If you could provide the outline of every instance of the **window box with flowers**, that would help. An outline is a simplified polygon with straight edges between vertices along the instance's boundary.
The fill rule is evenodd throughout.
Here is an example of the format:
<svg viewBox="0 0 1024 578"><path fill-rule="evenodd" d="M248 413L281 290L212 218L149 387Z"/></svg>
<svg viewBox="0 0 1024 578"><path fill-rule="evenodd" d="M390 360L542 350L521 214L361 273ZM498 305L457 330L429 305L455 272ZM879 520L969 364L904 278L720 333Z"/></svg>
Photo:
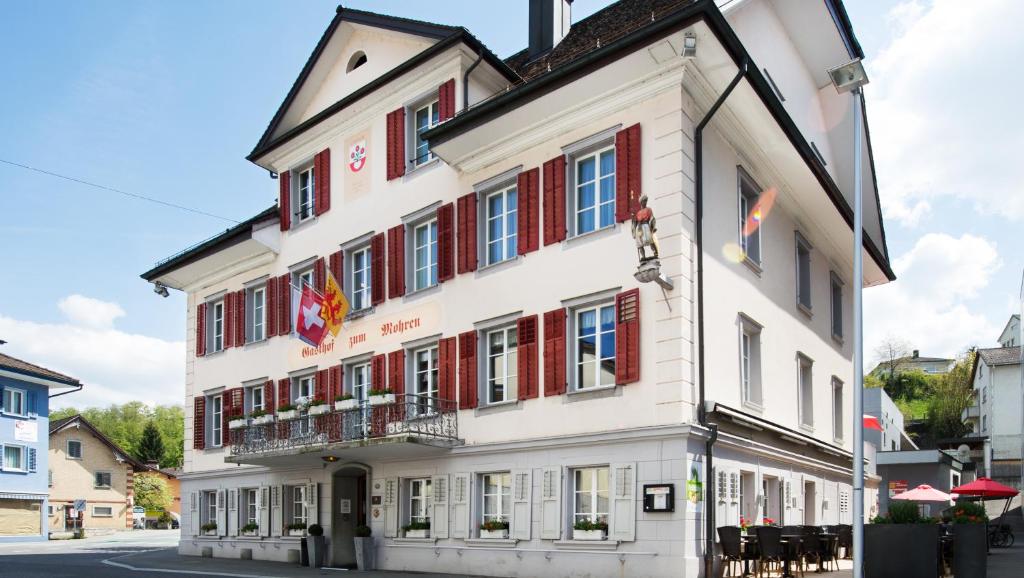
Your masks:
<svg viewBox="0 0 1024 578"><path fill-rule="evenodd" d="M335 411L349 411L357 408L359 404L359 400L355 399L351 394L345 394L335 397Z"/></svg>
<svg viewBox="0 0 1024 578"><path fill-rule="evenodd" d="M295 405L289 404L281 405L277 410L277 416L279 420L284 421L297 419L301 415L298 409Z"/></svg>
<svg viewBox="0 0 1024 578"><path fill-rule="evenodd" d="M394 393L390 390L384 390L372 389L369 393L369 402L371 406L386 405L395 403L396 397Z"/></svg>
<svg viewBox="0 0 1024 578"><path fill-rule="evenodd" d="M228 423L228 429L238 429L246 427L248 424L248 419L244 416L237 416L230 419Z"/></svg>
<svg viewBox="0 0 1024 578"><path fill-rule="evenodd" d="M509 533L509 522L503 519L493 519L483 522L480 526L480 539L508 539Z"/></svg>
<svg viewBox="0 0 1024 578"><path fill-rule="evenodd" d="M250 537L254 537L258 535L259 527L257 523L251 522L245 525L240 529L243 536Z"/></svg>
<svg viewBox="0 0 1024 578"><path fill-rule="evenodd" d="M595 522L588 520L580 520L575 523L573 527L573 540L597 541L606 539L608 527L608 523L599 521Z"/></svg>
<svg viewBox="0 0 1024 578"><path fill-rule="evenodd" d="M988 546L988 518L985 508L981 503L958 501L952 509L948 512L952 517L953 555L953 570L954 576L985 576L987 564Z"/></svg>
<svg viewBox="0 0 1024 578"><path fill-rule="evenodd" d="M251 420L252 425L262 425L274 422L274 415L269 413L264 410L257 410L250 413L249 417Z"/></svg>
<svg viewBox="0 0 1024 578"><path fill-rule="evenodd" d="M305 523L293 523L287 525L288 536L293 537L303 537L306 535L307 527Z"/></svg>
<svg viewBox="0 0 1024 578"><path fill-rule="evenodd" d="M430 537L430 522L411 522L401 527L404 533L404 537L409 538L416 538L425 539Z"/></svg>
<svg viewBox="0 0 1024 578"><path fill-rule="evenodd" d="M314 399L309 402L308 411L309 415L321 415L329 412L331 408L325 400L319 399Z"/></svg>
<svg viewBox="0 0 1024 578"><path fill-rule="evenodd" d="M214 521L209 523L205 523L200 526L201 535L208 536L217 536L217 525Z"/></svg>

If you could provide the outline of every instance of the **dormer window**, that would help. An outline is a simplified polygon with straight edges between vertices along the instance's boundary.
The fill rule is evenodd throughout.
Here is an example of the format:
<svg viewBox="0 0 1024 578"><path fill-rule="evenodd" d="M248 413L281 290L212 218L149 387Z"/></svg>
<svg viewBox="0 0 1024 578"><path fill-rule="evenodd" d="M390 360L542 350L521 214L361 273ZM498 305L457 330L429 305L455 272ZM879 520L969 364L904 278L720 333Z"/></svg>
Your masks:
<svg viewBox="0 0 1024 578"><path fill-rule="evenodd" d="M364 52L360 51L356 51L351 57L346 68L346 72L349 73L358 68L367 62L367 58Z"/></svg>

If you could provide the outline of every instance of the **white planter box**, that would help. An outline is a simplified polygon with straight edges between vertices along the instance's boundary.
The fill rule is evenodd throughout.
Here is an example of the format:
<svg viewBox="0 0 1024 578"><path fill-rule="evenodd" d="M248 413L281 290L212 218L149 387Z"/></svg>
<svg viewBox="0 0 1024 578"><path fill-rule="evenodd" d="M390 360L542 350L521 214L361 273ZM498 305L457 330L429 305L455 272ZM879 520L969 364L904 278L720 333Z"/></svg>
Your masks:
<svg viewBox="0 0 1024 578"><path fill-rule="evenodd" d="M277 414L278 419L282 421L293 420L299 417L299 410L288 410L286 411L279 411Z"/></svg>
<svg viewBox="0 0 1024 578"><path fill-rule="evenodd" d="M256 537L257 535L257 531L243 531L241 536L248 537Z"/></svg>
<svg viewBox="0 0 1024 578"><path fill-rule="evenodd" d="M335 402L335 409L338 411L347 411L352 410L358 408L359 404L359 400L352 398L354 399L349 399Z"/></svg>
<svg viewBox="0 0 1024 578"><path fill-rule="evenodd" d="M480 529L480 539L508 539L509 533L508 529L500 530L488 530Z"/></svg>
<svg viewBox="0 0 1024 578"><path fill-rule="evenodd" d="M239 429L248 426L248 420L244 418L241 419L234 419L229 421L229 429Z"/></svg>
<svg viewBox="0 0 1024 578"><path fill-rule="evenodd" d="M303 530L293 529L288 531L288 535L291 537L304 537L306 534L306 530Z"/></svg>
<svg viewBox="0 0 1024 578"><path fill-rule="evenodd" d="M429 538L430 532L429 528L422 530L405 530L405 538L420 538L422 539Z"/></svg>
<svg viewBox="0 0 1024 578"><path fill-rule="evenodd" d="M252 425L262 425L272 423L274 422L274 415L268 414L256 418L252 418Z"/></svg>
<svg viewBox="0 0 1024 578"><path fill-rule="evenodd" d="M371 406L375 406L382 405L391 404L395 403L396 399L395 394L387 394L385 395L373 395L369 397L369 402Z"/></svg>
<svg viewBox="0 0 1024 578"><path fill-rule="evenodd" d="M605 539L606 532L603 530L579 530L573 529L573 539L576 540L597 541Z"/></svg>
<svg viewBox="0 0 1024 578"><path fill-rule="evenodd" d="M318 405L310 406L308 411L309 415L320 415L325 414L329 412L331 408L328 404L322 404Z"/></svg>
<svg viewBox="0 0 1024 578"><path fill-rule="evenodd" d="M217 536L217 530L215 529L213 530L208 530L203 532L202 535L207 536Z"/></svg>

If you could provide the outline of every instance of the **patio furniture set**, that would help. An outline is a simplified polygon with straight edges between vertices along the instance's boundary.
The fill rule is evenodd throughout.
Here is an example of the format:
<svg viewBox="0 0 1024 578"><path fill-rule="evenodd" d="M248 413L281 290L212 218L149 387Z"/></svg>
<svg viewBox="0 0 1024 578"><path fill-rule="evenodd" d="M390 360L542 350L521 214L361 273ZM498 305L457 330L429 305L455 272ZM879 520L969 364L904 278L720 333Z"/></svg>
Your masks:
<svg viewBox="0 0 1024 578"><path fill-rule="evenodd" d="M722 550L722 561L730 576L763 576L776 572L784 578L793 577L796 571L801 577L813 563L818 573L831 569L838 569L837 561L841 550L843 558L849 558L852 552L852 526L847 525L829 526L776 526L767 525L749 528L745 535L740 527L732 526L719 527L717 531ZM741 565L743 574L737 574L732 571ZM755 574L751 571L752 561Z"/></svg>

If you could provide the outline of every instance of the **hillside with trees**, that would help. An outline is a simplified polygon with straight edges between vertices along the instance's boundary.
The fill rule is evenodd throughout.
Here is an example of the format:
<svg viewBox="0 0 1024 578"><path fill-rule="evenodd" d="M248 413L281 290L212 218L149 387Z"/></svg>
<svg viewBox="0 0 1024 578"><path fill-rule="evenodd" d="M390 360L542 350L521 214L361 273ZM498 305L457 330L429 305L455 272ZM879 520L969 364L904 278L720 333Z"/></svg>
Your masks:
<svg viewBox="0 0 1024 578"><path fill-rule="evenodd" d="M158 405L152 408L140 402L129 402L122 405L112 405L105 408L88 408L81 410L71 407L53 411L50 415L51 421L80 413L101 432L137 459L144 462L155 461L163 468L175 468L181 466L183 458L184 436L184 413L181 406L168 406Z"/></svg>

